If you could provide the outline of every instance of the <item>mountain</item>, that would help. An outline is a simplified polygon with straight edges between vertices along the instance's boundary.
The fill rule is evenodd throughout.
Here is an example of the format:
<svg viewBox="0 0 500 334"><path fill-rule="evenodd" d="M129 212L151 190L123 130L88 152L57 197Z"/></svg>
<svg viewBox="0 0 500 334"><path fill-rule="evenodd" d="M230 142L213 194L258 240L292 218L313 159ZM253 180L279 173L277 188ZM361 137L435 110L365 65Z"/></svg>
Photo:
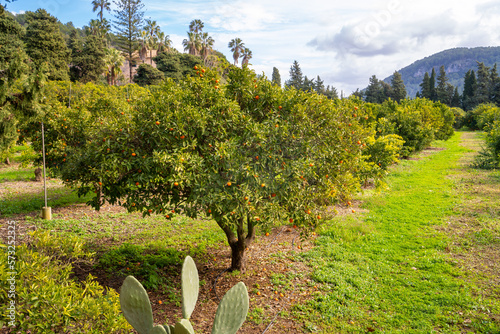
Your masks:
<svg viewBox="0 0 500 334"><path fill-rule="evenodd" d="M405 85L409 97L414 98L417 92L420 91L420 85L422 82L425 72L431 73L433 67L436 72L436 79L439 74L439 67L444 66L447 74L448 82L457 87L460 93L462 93L465 73L472 68L477 73L477 62L483 62L487 67L491 67L496 63L500 64L500 47L477 47L475 48L455 48L446 50L424 58L398 71L401 75ZM385 82L390 83L392 76L384 79Z"/></svg>

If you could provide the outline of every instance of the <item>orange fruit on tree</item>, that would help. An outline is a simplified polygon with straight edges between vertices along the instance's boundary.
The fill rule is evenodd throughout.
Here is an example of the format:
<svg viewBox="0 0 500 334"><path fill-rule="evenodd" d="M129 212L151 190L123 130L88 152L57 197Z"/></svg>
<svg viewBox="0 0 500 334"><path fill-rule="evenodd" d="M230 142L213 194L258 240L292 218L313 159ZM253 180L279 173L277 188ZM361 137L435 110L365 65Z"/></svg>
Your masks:
<svg viewBox="0 0 500 334"><path fill-rule="evenodd" d="M136 156L136 153L132 152L132 156Z"/></svg>
<svg viewBox="0 0 500 334"><path fill-rule="evenodd" d="M233 184L231 182L227 182L227 186L231 186Z"/></svg>
<svg viewBox="0 0 500 334"><path fill-rule="evenodd" d="M174 182L174 186L178 187L177 186L179 185L178 182Z"/></svg>
<svg viewBox="0 0 500 334"><path fill-rule="evenodd" d="M161 123L158 121L156 121L156 125L159 125Z"/></svg>

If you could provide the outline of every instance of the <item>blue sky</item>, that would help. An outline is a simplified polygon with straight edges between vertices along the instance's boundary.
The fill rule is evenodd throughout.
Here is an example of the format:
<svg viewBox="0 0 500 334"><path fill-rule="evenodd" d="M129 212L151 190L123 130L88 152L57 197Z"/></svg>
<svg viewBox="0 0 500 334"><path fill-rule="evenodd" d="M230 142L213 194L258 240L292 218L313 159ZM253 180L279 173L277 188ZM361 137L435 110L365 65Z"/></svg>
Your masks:
<svg viewBox="0 0 500 334"><path fill-rule="evenodd" d="M448 48L459 47L500 46L500 3L496 0L471 0L467 1L445 0L358 0L354 1L336 0L310 0L306 1L286 0L203 0L172 1L144 0L145 18L156 20L164 32L170 36L178 50L182 50L182 43L191 20L200 18L205 24L205 29L215 40L215 48L225 54L230 62L232 57L227 45L232 38L239 37L254 54L250 62L257 73L271 76L273 67L279 68L283 83L289 76L289 69L294 60L298 61L304 74L313 79L318 75L327 83L348 95L356 89L366 87L372 74L382 79L417 60ZM64 23L71 21L79 28L97 16L92 11L91 0L18 0L9 4L7 10L16 13L44 8ZM112 13L106 13L106 18L113 20Z"/></svg>

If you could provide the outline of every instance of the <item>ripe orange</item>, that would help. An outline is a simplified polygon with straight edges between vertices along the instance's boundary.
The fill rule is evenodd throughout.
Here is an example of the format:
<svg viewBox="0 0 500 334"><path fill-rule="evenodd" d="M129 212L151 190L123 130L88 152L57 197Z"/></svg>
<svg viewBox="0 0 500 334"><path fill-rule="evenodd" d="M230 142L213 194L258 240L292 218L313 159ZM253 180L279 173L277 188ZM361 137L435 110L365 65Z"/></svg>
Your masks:
<svg viewBox="0 0 500 334"><path fill-rule="evenodd" d="M181 134L180 139L184 139L185 137L186 136L182 135Z"/></svg>
<svg viewBox="0 0 500 334"><path fill-rule="evenodd" d="M353 108L356 110L358 110L358 107L356 106Z"/></svg>
<svg viewBox="0 0 500 334"><path fill-rule="evenodd" d="M132 156L136 156L136 153L132 152Z"/></svg>
<svg viewBox="0 0 500 334"><path fill-rule="evenodd" d="M97 183L101 186L102 186L102 182Z"/></svg>
<svg viewBox="0 0 500 334"><path fill-rule="evenodd" d="M175 129L171 128L168 130L172 131Z"/></svg>
<svg viewBox="0 0 500 334"><path fill-rule="evenodd" d="M293 221L292 217L291 219L290 217L289 222L292 223Z"/></svg>
<svg viewBox="0 0 500 334"><path fill-rule="evenodd" d="M205 69L201 69L202 72L205 73Z"/></svg>
<svg viewBox="0 0 500 334"><path fill-rule="evenodd" d="M208 213L211 213L211 209L208 209Z"/></svg>
<svg viewBox="0 0 500 334"><path fill-rule="evenodd" d="M254 218L257 220L255 221L260 221L260 218L258 217Z"/></svg>
<svg viewBox="0 0 500 334"><path fill-rule="evenodd" d="M139 186L140 183L138 182L136 182L136 186Z"/></svg>
<svg viewBox="0 0 500 334"><path fill-rule="evenodd" d="M356 144L361 145L361 142L359 141L356 142L358 143Z"/></svg>
<svg viewBox="0 0 500 334"><path fill-rule="evenodd" d="M148 209L148 212L151 213L152 213L152 209Z"/></svg>
<svg viewBox="0 0 500 334"><path fill-rule="evenodd" d="M277 107L280 109L282 109L282 106Z"/></svg>
<svg viewBox="0 0 500 334"><path fill-rule="evenodd" d="M245 195L244 200L247 201L248 199L247 195L246 197Z"/></svg>
<svg viewBox="0 0 500 334"><path fill-rule="evenodd" d="M265 187L265 184L263 183L262 182L261 187Z"/></svg>
<svg viewBox="0 0 500 334"><path fill-rule="evenodd" d="M227 186L231 186L232 183L231 182L227 182Z"/></svg>
<svg viewBox="0 0 500 334"><path fill-rule="evenodd" d="M255 99L258 100L259 98L258 94L256 97L255 95Z"/></svg>
<svg viewBox="0 0 500 334"><path fill-rule="evenodd" d="M321 216L319 215L318 214L317 219L321 219Z"/></svg>
<svg viewBox="0 0 500 334"><path fill-rule="evenodd" d="M194 66L194 69L197 70L199 68L196 66Z"/></svg>
<svg viewBox="0 0 500 334"><path fill-rule="evenodd" d="M274 193L271 194L272 197L276 197L276 194Z"/></svg>
<svg viewBox="0 0 500 334"><path fill-rule="evenodd" d="M121 112L121 115L124 115L124 112Z"/></svg>
<svg viewBox="0 0 500 334"><path fill-rule="evenodd" d="M269 236L269 233L267 231L265 235L268 236Z"/></svg>
<svg viewBox="0 0 500 334"><path fill-rule="evenodd" d="M179 185L178 182L174 182L174 186L178 187L177 186Z"/></svg>
<svg viewBox="0 0 500 334"><path fill-rule="evenodd" d="M159 125L161 123L158 121L156 121L156 125Z"/></svg>

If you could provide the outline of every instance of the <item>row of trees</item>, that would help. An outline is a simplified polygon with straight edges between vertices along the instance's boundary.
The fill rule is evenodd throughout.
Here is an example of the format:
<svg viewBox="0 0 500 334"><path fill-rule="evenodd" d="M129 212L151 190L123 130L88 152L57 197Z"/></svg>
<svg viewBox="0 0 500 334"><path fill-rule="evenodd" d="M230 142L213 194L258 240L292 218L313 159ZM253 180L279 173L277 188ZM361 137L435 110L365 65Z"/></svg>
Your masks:
<svg viewBox="0 0 500 334"><path fill-rule="evenodd" d="M464 86L463 93L459 95L458 88L449 83L448 79L444 66L439 67L439 73L438 75L433 67L430 75L426 72L420 85L421 90L417 92L416 96L443 103L451 107L459 107L465 110L471 110L480 104L489 103L493 103L500 106L500 78L498 73L496 64L490 68L486 66L481 62L477 62L477 72L471 69L466 74L464 78ZM381 103L388 99L399 101L406 98L407 95L404 83L399 72L395 72L391 79L391 85L385 82L380 80L374 75L370 78L368 86L364 92L357 91L353 94L365 99L366 102Z"/></svg>
<svg viewBox="0 0 500 334"><path fill-rule="evenodd" d="M460 107L465 110L471 110L480 104L489 103L500 105L500 78L498 73L496 63L491 69L481 62L477 62L477 72L471 69L465 74L464 81L464 87L462 95L460 95L457 88L450 84L449 85L444 66L441 66L437 77L434 69L432 69L431 74L425 73L423 81L420 86L422 90L416 95L436 101L439 101L453 107Z"/></svg>
<svg viewBox="0 0 500 334"><path fill-rule="evenodd" d="M330 99L335 99L339 98L338 92L335 87L330 87L329 85L325 87L324 82L318 74L317 79L310 79L306 76L304 76L297 60L295 60L291 66L289 73L290 77L289 80L285 81L285 87L290 88L294 88L298 90L305 91L314 91L319 94L325 95ZM277 68L273 68L272 82L280 86L281 86L281 78L279 72Z"/></svg>

